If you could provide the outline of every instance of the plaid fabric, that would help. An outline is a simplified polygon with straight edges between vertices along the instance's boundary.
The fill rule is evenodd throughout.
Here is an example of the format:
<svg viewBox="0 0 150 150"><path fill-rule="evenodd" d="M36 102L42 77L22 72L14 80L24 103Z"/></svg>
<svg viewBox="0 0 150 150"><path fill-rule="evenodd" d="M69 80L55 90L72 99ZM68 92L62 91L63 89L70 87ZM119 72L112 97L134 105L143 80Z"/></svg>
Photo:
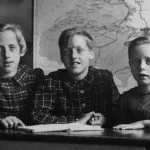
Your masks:
<svg viewBox="0 0 150 150"><path fill-rule="evenodd" d="M27 119L29 122L29 111L31 114L31 109L33 109L33 102L31 98L29 96L34 95L30 93L33 92L34 86L35 81L36 77L35 73L29 67L25 65L20 65L18 68L18 70L15 76L11 78L0 78L0 118L3 118L7 116L15 116L21 119L22 121L27 122Z"/></svg>
<svg viewBox="0 0 150 150"><path fill-rule="evenodd" d="M74 122L85 114L92 111L99 112L103 114L107 117L112 113L114 107L116 107L116 101L119 97L119 93L117 88L113 80L112 73L107 70L96 69L92 67L89 67L89 71L87 76L83 80L77 81L71 81L67 73L66 69L62 69L55 72L50 73L49 75L45 77L44 85L38 87L35 99L35 107L33 113L33 118L35 123L65 123Z"/></svg>

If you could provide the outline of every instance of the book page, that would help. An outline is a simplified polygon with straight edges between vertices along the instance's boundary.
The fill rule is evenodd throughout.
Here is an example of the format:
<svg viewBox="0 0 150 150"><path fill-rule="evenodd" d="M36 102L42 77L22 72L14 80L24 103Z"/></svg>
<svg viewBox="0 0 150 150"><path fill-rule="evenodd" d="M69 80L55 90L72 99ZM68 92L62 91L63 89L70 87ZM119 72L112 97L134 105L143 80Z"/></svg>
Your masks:
<svg viewBox="0 0 150 150"><path fill-rule="evenodd" d="M47 132L52 131L50 132L55 131L94 131L103 130L100 126L84 125L83 125L79 123L70 123L66 124L46 124L34 125L30 126L18 127L19 130L21 130L35 132Z"/></svg>
<svg viewBox="0 0 150 150"><path fill-rule="evenodd" d="M20 130L28 131L35 132L40 132L55 131L63 131L68 129L68 125L66 124L42 124L38 125L26 126L21 127L20 125L18 128Z"/></svg>
<svg viewBox="0 0 150 150"><path fill-rule="evenodd" d="M90 125L85 125L78 123L73 123L69 125L69 130L72 131L93 131L104 130L104 129L97 125L98 126Z"/></svg>

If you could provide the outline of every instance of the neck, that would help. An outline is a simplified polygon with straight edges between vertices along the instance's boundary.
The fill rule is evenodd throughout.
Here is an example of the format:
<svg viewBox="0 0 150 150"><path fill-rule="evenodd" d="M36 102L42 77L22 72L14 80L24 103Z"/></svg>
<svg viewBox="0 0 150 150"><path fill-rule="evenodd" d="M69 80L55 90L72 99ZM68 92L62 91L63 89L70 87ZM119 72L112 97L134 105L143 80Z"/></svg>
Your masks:
<svg viewBox="0 0 150 150"><path fill-rule="evenodd" d="M77 80L75 81L82 80L86 77L86 76L88 73L88 69L87 71L81 74L69 74L69 75L72 80Z"/></svg>
<svg viewBox="0 0 150 150"><path fill-rule="evenodd" d="M8 73L4 73L0 75L2 78L10 78L14 76L15 76L16 72L17 74L17 69L16 71Z"/></svg>
<svg viewBox="0 0 150 150"><path fill-rule="evenodd" d="M147 86L138 86L138 89L139 93L146 94L150 94L150 85L145 85Z"/></svg>

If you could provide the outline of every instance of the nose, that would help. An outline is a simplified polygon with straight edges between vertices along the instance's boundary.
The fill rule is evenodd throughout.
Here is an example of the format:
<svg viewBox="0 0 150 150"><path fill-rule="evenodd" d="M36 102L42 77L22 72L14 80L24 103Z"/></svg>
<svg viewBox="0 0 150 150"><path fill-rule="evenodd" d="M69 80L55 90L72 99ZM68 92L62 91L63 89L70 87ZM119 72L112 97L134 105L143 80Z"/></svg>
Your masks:
<svg viewBox="0 0 150 150"><path fill-rule="evenodd" d="M74 47L72 50L72 58L77 58L77 56L78 54L76 49Z"/></svg>
<svg viewBox="0 0 150 150"><path fill-rule="evenodd" d="M10 51L8 47L5 47L4 53L3 54L5 58L9 58L10 56Z"/></svg>
<svg viewBox="0 0 150 150"><path fill-rule="evenodd" d="M146 63L143 59L140 63L140 70L145 70L146 66Z"/></svg>

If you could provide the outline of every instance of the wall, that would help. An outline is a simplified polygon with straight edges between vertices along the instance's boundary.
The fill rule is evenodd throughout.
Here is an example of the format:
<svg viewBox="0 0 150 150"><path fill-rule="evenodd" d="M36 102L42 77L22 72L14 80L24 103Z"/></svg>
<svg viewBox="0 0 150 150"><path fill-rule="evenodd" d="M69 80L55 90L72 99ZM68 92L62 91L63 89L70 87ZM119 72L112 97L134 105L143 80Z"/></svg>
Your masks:
<svg viewBox="0 0 150 150"><path fill-rule="evenodd" d="M30 65L31 66L33 66L33 34L32 27L33 23L32 18L33 15L32 14L33 10L32 12L33 5L32 7L33 0L0 0L0 23L15 23L20 24L23 29L25 38L27 42L28 50L27 54L26 55L22 61Z"/></svg>
<svg viewBox="0 0 150 150"><path fill-rule="evenodd" d="M135 86L136 84L131 74L128 62L127 46L125 44L128 40L139 28L144 27L150 23L149 19L147 18L150 8L145 8L149 4L145 4L147 0L140 1L140 6L137 1L131 0L125 0L123 1L117 0L56 0L35 0L34 23L34 67L42 67L47 75L50 72L58 69L64 67L60 60L60 57L58 45L58 39L61 33L64 29L69 28L76 26L82 27L91 34L94 40L94 49L95 57L91 63L95 66L104 69L108 69L113 73L115 81L121 93ZM139 10L141 11L139 14ZM139 15L143 15L142 17Z"/></svg>

